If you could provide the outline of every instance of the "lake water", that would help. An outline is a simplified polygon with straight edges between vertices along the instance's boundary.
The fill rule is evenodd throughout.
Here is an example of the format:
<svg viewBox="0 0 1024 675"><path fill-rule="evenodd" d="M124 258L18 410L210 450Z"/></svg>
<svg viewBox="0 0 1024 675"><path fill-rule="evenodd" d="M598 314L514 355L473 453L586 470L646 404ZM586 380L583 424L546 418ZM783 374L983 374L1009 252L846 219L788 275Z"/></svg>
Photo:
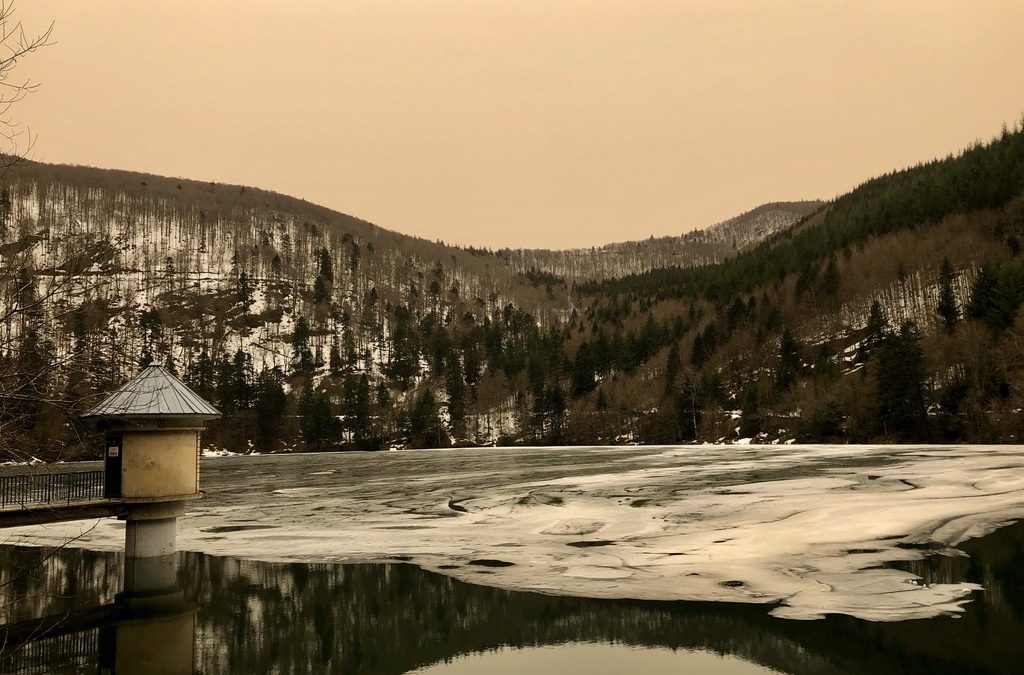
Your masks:
<svg viewBox="0 0 1024 675"><path fill-rule="evenodd" d="M178 583L184 603L168 604L160 598L118 627L101 618L77 623L78 633L45 637L0 665L2 671L96 673L98 662L130 664L114 672L138 672L117 649L143 649L147 675L163 672L187 673L183 661L200 673L480 673L809 673L1019 673L1024 651L1024 527L1018 524L963 545L970 557L932 557L911 567L928 582L973 581L985 585L960 616L897 622L872 622L841 616L802 622L772 617L765 606L714 602L663 602L562 597L472 585L406 564L351 564L269 563L191 553L180 554ZM54 615L75 617L74 612L114 602L122 571L121 554L68 549L45 561L46 549L0 547L3 570L39 570L5 587L24 600L5 609L6 621ZM182 636L164 666L153 659L174 640L167 636ZM149 620L157 630L144 630Z"/></svg>
<svg viewBox="0 0 1024 675"><path fill-rule="evenodd" d="M116 597L122 576L123 526L113 520L7 531L6 543L57 544L76 535L75 547L46 558L46 548L6 546L2 550L6 594L5 623L64 615L61 627L18 628L37 640L14 655L22 672L55 672L62 659L70 672L96 672L96 664L122 664L115 672L132 672L132 659L163 653L170 672L229 672L447 673L586 672L832 673L837 672L1017 672L1024 661L1024 530L1019 526L996 528L1024 517L1024 455L1020 447L691 447L667 448L542 448L223 458L203 461L202 482L209 497L193 505L179 523L179 583L151 597Z"/></svg>

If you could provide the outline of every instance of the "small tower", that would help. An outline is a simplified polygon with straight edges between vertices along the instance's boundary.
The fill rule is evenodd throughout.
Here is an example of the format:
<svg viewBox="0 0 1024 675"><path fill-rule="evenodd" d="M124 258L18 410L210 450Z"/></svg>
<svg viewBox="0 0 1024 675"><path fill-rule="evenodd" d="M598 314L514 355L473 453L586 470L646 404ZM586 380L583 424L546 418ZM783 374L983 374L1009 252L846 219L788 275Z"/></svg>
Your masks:
<svg viewBox="0 0 1024 675"><path fill-rule="evenodd" d="M128 562L125 582L126 590L144 590L133 586L133 570L149 567L173 567L176 518L184 513L184 503L199 497L199 436L207 421L220 417L220 412L159 364L153 363L83 416L94 421L105 436L105 498L119 500L127 506L125 551ZM148 568L139 578L154 579L164 576Z"/></svg>

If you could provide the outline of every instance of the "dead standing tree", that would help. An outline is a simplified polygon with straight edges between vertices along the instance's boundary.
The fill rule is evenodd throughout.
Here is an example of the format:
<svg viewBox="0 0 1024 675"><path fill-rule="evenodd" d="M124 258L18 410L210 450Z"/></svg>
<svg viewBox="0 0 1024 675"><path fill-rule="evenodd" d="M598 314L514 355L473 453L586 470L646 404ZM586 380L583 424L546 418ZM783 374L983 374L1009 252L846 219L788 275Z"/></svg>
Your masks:
<svg viewBox="0 0 1024 675"><path fill-rule="evenodd" d="M111 270L125 246L123 233L111 238L86 233L77 227L56 246L64 252L53 261L35 256L36 248L50 235L45 230L17 242L10 252L0 245L0 459L26 461L32 458L32 437L43 437L53 444L76 439L65 437L68 432L74 434L76 415L104 393L105 387L98 385L112 365L126 356L112 353L110 345L88 346L76 339L73 344L56 345L51 338L67 331L75 315L89 305L96 290L109 283ZM95 358L100 351L106 356L100 363ZM40 419L50 420L49 426L40 426ZM52 455L59 449L45 448Z"/></svg>
<svg viewBox="0 0 1024 675"><path fill-rule="evenodd" d="M17 79L15 71L18 64L23 58L32 54L52 43L53 23L40 33L27 32L15 13L15 3L8 0L0 0L0 138L4 139L6 147L2 149L3 155L0 161L0 177L29 154L34 144L34 139L30 131L14 117L13 110L18 103L40 86L30 79Z"/></svg>
<svg viewBox="0 0 1024 675"><path fill-rule="evenodd" d="M48 395L38 383L45 374L42 369L32 369L32 354L22 353L22 348L36 342L35 352L43 347L31 332L31 323L45 302L54 295L62 284L51 284L40 294L25 262L29 257L28 252L17 247L1 246L0 253L0 323L8 328L0 340L0 452L7 459L20 459L8 439L13 438L11 425L26 410L45 401ZM38 88L38 83L17 77L16 70L21 60L52 43L53 23L40 33L27 32L15 12L15 4L7 0L0 0L0 140L0 180L6 177L12 168L25 159L35 142L30 131L16 119L13 113L17 104ZM5 192L1 201L4 230L10 214L10 201Z"/></svg>
<svg viewBox="0 0 1024 675"><path fill-rule="evenodd" d="M34 238L31 246L9 245L3 240L12 207L5 188L0 196L0 325L8 327L0 336L0 459L24 460L25 456L17 451L15 428L19 426L26 411L40 406L61 404L43 385L51 365L41 358L45 343L32 329L46 304L73 284L77 274L84 270L88 260L106 259L111 253L102 246L68 247L68 259L52 268L53 273L41 280L33 277L31 248L39 243ZM15 70L21 60L52 43L53 23L40 33L29 33L15 14L15 2L0 0L0 147L0 183L31 152L35 140L28 128L13 116L15 106L39 87L29 79L15 79ZM45 556L43 561L26 569L9 570L0 584L0 603L6 610L27 599L9 593L10 585L23 575L35 573L51 557L65 547L59 546ZM0 657L7 657L28 643L11 644L4 640L0 645ZM35 344L29 352L22 348ZM9 329L17 325L16 333Z"/></svg>

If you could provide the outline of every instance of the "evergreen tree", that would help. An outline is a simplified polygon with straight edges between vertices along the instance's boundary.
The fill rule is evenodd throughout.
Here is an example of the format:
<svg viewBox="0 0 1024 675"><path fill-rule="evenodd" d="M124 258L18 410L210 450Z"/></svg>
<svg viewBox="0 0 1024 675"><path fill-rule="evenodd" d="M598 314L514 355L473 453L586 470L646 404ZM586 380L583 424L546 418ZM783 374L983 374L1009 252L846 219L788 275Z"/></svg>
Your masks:
<svg viewBox="0 0 1024 675"><path fill-rule="evenodd" d="M311 451L322 451L331 449L335 446L337 437L337 421L333 413L330 401L325 393L313 389L311 384L307 381L300 396L299 407L299 413L302 419L302 430L307 449Z"/></svg>
<svg viewBox="0 0 1024 675"><path fill-rule="evenodd" d="M694 338L691 351L691 364L697 368L701 368L707 358L706 355L703 340L703 333L698 333Z"/></svg>
<svg viewBox="0 0 1024 675"><path fill-rule="evenodd" d="M335 336L332 341L329 353L328 364L328 369L332 375L336 375L342 372L344 367L339 347L337 336Z"/></svg>
<svg viewBox="0 0 1024 675"><path fill-rule="evenodd" d="M571 370L571 393L575 398L591 391L596 387L595 368L590 343L584 342L579 347Z"/></svg>
<svg viewBox="0 0 1024 675"><path fill-rule="evenodd" d="M235 405L239 409L247 409L251 406L253 397L252 379L252 367L251 356L239 348L233 356L231 366L231 387Z"/></svg>
<svg viewBox="0 0 1024 675"><path fill-rule="evenodd" d="M952 284L953 280L953 271L952 266L948 257L944 257L940 270L939 278L940 284L940 290L939 301L937 310L947 329L951 331L954 325L959 318L959 313L957 308Z"/></svg>
<svg viewBox="0 0 1024 675"><path fill-rule="evenodd" d="M365 373L357 377L351 376L345 377L344 390L344 398L345 428L352 434L352 438L357 450L373 449L367 446L373 434L371 426L371 405L369 379Z"/></svg>
<svg viewBox="0 0 1024 675"><path fill-rule="evenodd" d="M441 447L441 434L440 425L437 414L437 405L433 392L427 388L420 396L415 399L409 420L412 443L417 447Z"/></svg>
<svg viewBox="0 0 1024 675"><path fill-rule="evenodd" d="M359 376L356 389L356 402L354 407L356 431L356 442L362 446L360 449L373 449L365 445L373 436L371 409L372 409L369 378L364 372Z"/></svg>
<svg viewBox="0 0 1024 675"><path fill-rule="evenodd" d="M761 431L762 421L760 413L760 398L755 384L744 390L741 400L741 414L739 432L742 437L752 437L756 435Z"/></svg>
<svg viewBox="0 0 1024 675"><path fill-rule="evenodd" d="M13 205L8 187L4 187L0 192L0 236L6 235L9 229L11 222L11 216L13 209Z"/></svg>
<svg viewBox="0 0 1024 675"><path fill-rule="evenodd" d="M376 397L377 408L384 409L390 408L393 402L390 390L384 382L379 382L377 386Z"/></svg>
<svg viewBox="0 0 1024 675"><path fill-rule="evenodd" d="M874 300L871 305L865 331L865 337L863 343L863 352L862 357L866 358L868 353L883 341L887 333L888 327L888 322L878 301Z"/></svg>
<svg viewBox="0 0 1024 675"><path fill-rule="evenodd" d="M323 277L319 276L314 279L313 294L313 300L316 305L322 305L327 303L330 299L330 285Z"/></svg>
<svg viewBox="0 0 1024 675"><path fill-rule="evenodd" d="M218 358L216 365L216 399L222 412L229 415L235 412L249 408L252 402L251 358L243 350L238 349L230 359L226 354Z"/></svg>
<svg viewBox="0 0 1024 675"><path fill-rule="evenodd" d="M528 356L527 369L527 374L531 392L535 398L539 398L543 396L543 391L547 376L547 370L543 354L533 350Z"/></svg>
<svg viewBox="0 0 1024 675"><path fill-rule="evenodd" d="M483 366L480 349L478 343L473 334L468 333L462 337L462 360L464 373L466 382L469 387L474 398L481 370Z"/></svg>
<svg viewBox="0 0 1024 675"><path fill-rule="evenodd" d="M350 245L349 256L349 271L354 276L358 269L361 256L361 252L359 244L353 240Z"/></svg>
<svg viewBox="0 0 1024 675"><path fill-rule="evenodd" d="M283 387L284 379L283 373L277 368L262 370L257 378L255 389L255 407L257 428L256 445L262 452L272 449L274 440L281 439L284 413L287 407L287 397Z"/></svg>
<svg viewBox="0 0 1024 675"><path fill-rule="evenodd" d="M238 277L237 297L239 302L243 307L243 311L248 311L253 302L253 288L248 274L243 270Z"/></svg>
<svg viewBox="0 0 1024 675"><path fill-rule="evenodd" d="M41 339L36 317L32 317L18 343L13 370L10 377L10 381L4 382L0 404L7 404L4 399L8 396L17 401L18 405L12 406L4 405L0 406L0 426L6 427L7 420L2 417L11 416L16 420L16 424L24 431L32 431L40 422L40 416L43 410L43 399L32 394L39 392L49 392L54 359L51 345L45 340Z"/></svg>
<svg viewBox="0 0 1024 675"><path fill-rule="evenodd" d="M556 384L549 387L543 387L540 393L534 397L531 424L533 428L531 434L536 440L553 443L561 443L564 426L566 409L566 402L565 395L560 386Z"/></svg>
<svg viewBox="0 0 1024 675"><path fill-rule="evenodd" d="M358 357L356 351L356 345L354 332L349 318L347 312L342 316L341 353L341 368L349 372L358 366Z"/></svg>
<svg viewBox="0 0 1024 675"><path fill-rule="evenodd" d="M795 299L800 302L804 294L809 291L813 294L816 284L819 271L818 263L805 263L800 270L795 286Z"/></svg>
<svg viewBox="0 0 1024 675"><path fill-rule="evenodd" d="M163 365L165 369L173 375L178 376L178 369L172 352L168 351L164 359Z"/></svg>
<svg viewBox="0 0 1024 675"><path fill-rule="evenodd" d="M375 287L372 287L364 293L363 298L362 313L360 319L362 326L369 328L375 328L378 322L377 315L379 297L379 293Z"/></svg>
<svg viewBox="0 0 1024 675"><path fill-rule="evenodd" d="M729 308L726 315L728 327L730 331L736 328L747 313L747 307L740 297L736 297Z"/></svg>
<svg viewBox="0 0 1024 675"><path fill-rule="evenodd" d="M879 349L875 370L877 417L885 435L897 434L907 440L924 440L927 436L927 420L924 395L925 368L923 351L919 345L915 327L912 322L906 322L897 333L886 336Z"/></svg>
<svg viewBox="0 0 1024 675"><path fill-rule="evenodd" d="M205 399L214 399L215 377L215 365L208 352L204 349L191 364L187 371L186 379L190 387Z"/></svg>
<svg viewBox="0 0 1024 675"><path fill-rule="evenodd" d="M840 286L841 279L836 263L836 259L833 255L829 260L822 278L821 285L821 289L823 294L828 297L832 297L837 294Z"/></svg>
<svg viewBox="0 0 1024 675"><path fill-rule="evenodd" d="M456 436L463 436L465 432L466 400L465 384L462 366L458 358L452 357L445 376L449 418L452 431Z"/></svg>
<svg viewBox="0 0 1024 675"><path fill-rule="evenodd" d="M292 362L293 370L297 373L308 373L312 371L314 366L314 359L309 343L310 335L310 331L308 323L304 316L300 315L296 321L292 339L292 345L293 351Z"/></svg>
<svg viewBox="0 0 1024 675"><path fill-rule="evenodd" d="M673 391L680 372L681 363L678 346L678 342L673 342L670 348L666 363L665 376L665 391L666 395Z"/></svg>
<svg viewBox="0 0 1024 675"><path fill-rule="evenodd" d="M798 344L788 326L784 330L780 340L779 357L776 375L776 385L779 390L785 390L791 386L802 369L802 361Z"/></svg>
<svg viewBox="0 0 1024 675"><path fill-rule="evenodd" d="M317 262L317 277L321 279L328 284L333 284L334 280L333 265L333 261L329 249L325 247L321 247L315 254Z"/></svg>
<svg viewBox="0 0 1024 675"><path fill-rule="evenodd" d="M549 390L547 394L548 400L548 408L550 412L550 440L555 443L561 443L563 440L563 436L565 424L565 418L567 407L565 394L560 385L555 383Z"/></svg>
<svg viewBox="0 0 1024 675"><path fill-rule="evenodd" d="M420 368L419 337L413 322L413 316L410 310L403 304L395 308L394 319L391 335L391 348L389 358L384 369L386 375L394 380L403 390L407 388L413 378L419 374Z"/></svg>
<svg viewBox="0 0 1024 675"><path fill-rule="evenodd" d="M143 348L151 362L156 351L157 343L161 338L163 331L163 320L160 311L156 309L149 309L139 314L139 326L143 343ZM150 364L147 362L141 366L143 367Z"/></svg>
<svg viewBox="0 0 1024 675"><path fill-rule="evenodd" d="M716 324L712 323L707 325L703 331L696 336L693 345L691 356L691 361L694 366L699 369L710 359L717 347L718 337L715 325Z"/></svg>
<svg viewBox="0 0 1024 675"><path fill-rule="evenodd" d="M1000 270L986 265L982 267L974 283L966 311L968 316L981 321L988 326L994 335L998 335L1012 324L1020 301L1021 293L1019 281L1013 270Z"/></svg>
<svg viewBox="0 0 1024 675"><path fill-rule="evenodd" d="M702 412L699 400L699 396L697 383L688 376L676 398L676 421L679 434L679 440L697 440Z"/></svg>

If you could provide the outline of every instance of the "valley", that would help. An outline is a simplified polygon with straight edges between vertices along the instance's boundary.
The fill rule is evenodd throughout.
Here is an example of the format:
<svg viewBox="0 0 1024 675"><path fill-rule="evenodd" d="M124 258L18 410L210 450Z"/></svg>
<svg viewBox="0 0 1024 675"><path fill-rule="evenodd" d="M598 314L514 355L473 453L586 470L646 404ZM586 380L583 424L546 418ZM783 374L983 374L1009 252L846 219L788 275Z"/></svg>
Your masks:
<svg viewBox="0 0 1024 675"><path fill-rule="evenodd" d="M13 393L0 411L4 449L24 459L88 457L89 434L74 417L146 362L162 362L226 414L204 437L210 451L269 452L467 445L719 442L1015 441L1024 429L1017 308L1024 294L1020 239L1024 236L1024 135L1018 128L961 153L876 178L829 202L774 203L710 228L681 235L571 251L492 250L461 248L411 237L296 199L252 188L79 167L24 163L5 177L0 200L0 376Z"/></svg>

